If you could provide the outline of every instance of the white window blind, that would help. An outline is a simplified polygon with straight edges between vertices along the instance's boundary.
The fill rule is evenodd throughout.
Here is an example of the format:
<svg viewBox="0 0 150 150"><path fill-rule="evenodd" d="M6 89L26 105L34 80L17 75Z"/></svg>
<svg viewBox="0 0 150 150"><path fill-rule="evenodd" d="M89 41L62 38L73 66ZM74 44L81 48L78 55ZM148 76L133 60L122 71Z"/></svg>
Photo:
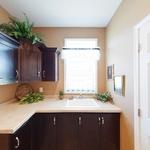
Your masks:
<svg viewBox="0 0 150 150"><path fill-rule="evenodd" d="M64 88L66 93L96 93L97 91L97 63L100 57L100 55L99 50L95 50L96 47L97 49L97 39L65 39L65 48L67 48L67 50L63 50L64 65L65 69L64 72L64 81L65 86Z"/></svg>

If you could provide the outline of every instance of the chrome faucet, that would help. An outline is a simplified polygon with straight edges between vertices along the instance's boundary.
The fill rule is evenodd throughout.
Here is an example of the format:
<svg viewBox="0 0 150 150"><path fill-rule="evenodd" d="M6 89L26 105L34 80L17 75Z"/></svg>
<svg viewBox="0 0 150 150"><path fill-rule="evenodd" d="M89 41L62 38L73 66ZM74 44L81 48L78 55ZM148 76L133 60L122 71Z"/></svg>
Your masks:
<svg viewBox="0 0 150 150"><path fill-rule="evenodd" d="M80 93L79 95L79 99L83 98L83 93Z"/></svg>

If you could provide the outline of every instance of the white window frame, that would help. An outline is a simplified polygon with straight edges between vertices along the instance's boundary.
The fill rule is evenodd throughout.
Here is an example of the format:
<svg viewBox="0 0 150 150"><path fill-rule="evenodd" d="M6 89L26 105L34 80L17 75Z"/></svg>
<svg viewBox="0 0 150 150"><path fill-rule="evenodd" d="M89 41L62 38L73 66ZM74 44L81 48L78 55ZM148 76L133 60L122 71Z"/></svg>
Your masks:
<svg viewBox="0 0 150 150"><path fill-rule="evenodd" d="M95 91L93 92L80 92L74 91L76 92L71 91L67 91L66 88L66 81L65 83L66 79L66 62L64 59L64 92L67 94L81 94L79 93L88 94L96 94L98 90L98 60L95 68L96 73L95 76L95 81L96 79L95 84ZM96 38L65 38L64 41L65 48L69 48L70 47L66 47L66 42L68 39L72 39L72 40L76 39L81 40L90 40L88 41L93 40L97 43L97 46L96 44L94 48L98 48L98 39Z"/></svg>

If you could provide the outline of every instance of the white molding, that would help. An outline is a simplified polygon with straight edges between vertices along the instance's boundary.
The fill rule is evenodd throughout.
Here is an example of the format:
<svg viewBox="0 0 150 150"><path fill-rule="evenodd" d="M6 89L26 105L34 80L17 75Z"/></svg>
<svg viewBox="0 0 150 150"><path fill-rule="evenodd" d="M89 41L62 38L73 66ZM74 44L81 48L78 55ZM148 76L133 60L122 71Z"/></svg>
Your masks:
<svg viewBox="0 0 150 150"><path fill-rule="evenodd" d="M141 22L134 27L134 50L133 54L134 64L134 76L133 74L134 80L134 150L140 150L140 117L138 117L139 100L139 54L138 50L139 44L139 30L143 25L149 21L150 21L150 15L148 15L148 16L144 18Z"/></svg>
<svg viewBox="0 0 150 150"><path fill-rule="evenodd" d="M140 147L139 142L140 141L139 136L139 119L138 115L139 101L139 83L138 85L139 81L139 68L138 61L139 63L138 57L139 53L138 52L138 46L139 42L138 37L138 28L135 27L134 32L134 55L133 53L134 61L134 149L136 150L140 150L139 147Z"/></svg>

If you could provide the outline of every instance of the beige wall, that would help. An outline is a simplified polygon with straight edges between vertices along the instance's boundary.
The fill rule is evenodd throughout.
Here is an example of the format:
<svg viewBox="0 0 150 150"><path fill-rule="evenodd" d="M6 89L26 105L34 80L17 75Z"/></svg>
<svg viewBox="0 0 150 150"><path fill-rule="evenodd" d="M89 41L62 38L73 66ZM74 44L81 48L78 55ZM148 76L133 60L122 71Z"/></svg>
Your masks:
<svg viewBox="0 0 150 150"><path fill-rule="evenodd" d="M10 84L12 85L0 85L0 103L1 103L10 99L14 98L16 87L18 85L14 84ZM3 23L10 21L9 20L9 16L10 16L5 10L0 7L0 24Z"/></svg>
<svg viewBox="0 0 150 150"><path fill-rule="evenodd" d="M150 1L148 0L123 0L122 4L121 5L115 15L112 19L107 29L106 40L107 44L107 64L109 65L114 64L115 66L115 74L118 75L126 75L126 96L124 97L119 96L115 94L113 94L114 96L115 103L122 108L123 112L123 114L121 118L121 150L133 150L133 130L134 126L133 117L133 108L134 110L133 104L134 106L133 99L133 46L133 30L134 26L150 13ZM113 93L113 85L112 81L108 81L107 84L107 88Z"/></svg>
<svg viewBox="0 0 150 150"><path fill-rule="evenodd" d="M102 92L103 90L104 92L106 88L105 67L105 28L35 28L34 30L37 32L41 33L47 46L52 47L57 47L61 49L64 45L64 38L98 38L99 43L98 43L101 48L101 58L98 65L98 90ZM58 94L58 91L63 89L64 85L64 78L63 74L64 74L63 70L64 66L63 64L63 60L60 60L60 78L59 82L55 83L56 82L43 82L33 83L32 86L37 90L40 86L43 87L44 87L44 93L47 94Z"/></svg>
<svg viewBox="0 0 150 150"><path fill-rule="evenodd" d="M0 5L0 24L3 23L10 21L9 20L9 16L10 16Z"/></svg>

